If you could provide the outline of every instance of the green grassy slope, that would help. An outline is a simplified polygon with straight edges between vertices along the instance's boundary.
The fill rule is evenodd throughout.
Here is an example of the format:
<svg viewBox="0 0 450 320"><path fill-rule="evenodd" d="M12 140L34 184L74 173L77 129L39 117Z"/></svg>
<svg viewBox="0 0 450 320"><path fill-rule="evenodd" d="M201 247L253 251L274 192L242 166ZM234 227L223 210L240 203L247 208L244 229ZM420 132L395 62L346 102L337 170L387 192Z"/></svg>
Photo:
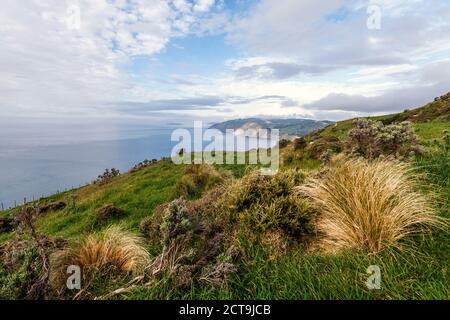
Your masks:
<svg viewBox="0 0 450 320"><path fill-rule="evenodd" d="M301 246L277 259L271 259L265 247L256 242L249 240L245 234L238 235L247 255L239 265L239 272L232 277L226 286L219 288L205 285L195 284L188 290L175 289L168 280L162 279L149 288L141 288L118 297L125 299L325 299L450 299L450 241L448 233L438 232L430 236L416 237L416 241L418 245L416 254L385 252L375 257L371 257L364 253L352 252L333 256L318 254L307 254ZM103 186L91 185L44 199L47 203L61 200L69 203L71 198L75 196L75 206L69 206L62 210L50 213L39 219L37 227L42 232L52 236L59 236L72 240L94 231L102 230L110 224L119 224L139 234L139 224L142 219L151 215L156 206L176 198L176 184L182 176L184 167L172 163L168 160L163 160L155 164L132 173L125 173ZM450 172L433 172L433 163L424 158L416 164L430 175L424 183L424 190L429 191L431 185L436 198L436 208L442 216L450 218L449 206L450 200ZM443 130L450 130L450 121L446 121L442 114L434 118L427 118L427 122L415 121L415 129L424 142L440 138ZM95 221L95 210L106 204L113 204L126 212L123 218L110 220L106 225ZM367 267L374 264L380 265L382 274L382 290L370 291L365 285ZM351 127L353 121L349 120L328 127L309 137L309 139L319 136L336 136L343 139ZM308 160L300 160L285 166L312 169L318 166L319 162ZM245 167L227 166L235 175L240 176L245 172ZM0 243L12 237L12 233L0 235ZM418 114L429 114L423 110L418 113L410 110L408 118ZM389 121L398 115L391 115L379 120ZM5 211L0 216L10 216L14 211ZM99 288L99 292L104 292L105 288Z"/></svg>
<svg viewBox="0 0 450 320"><path fill-rule="evenodd" d="M371 119L381 121L385 124L389 124L395 122L409 121L412 122L417 134L423 141L428 142L434 139L441 137L444 130L450 131L450 93L422 107L412 110L406 110L401 113L375 117L368 117ZM318 137L335 136L341 139L345 139L352 126L353 120L345 120L328 126L325 128L317 131L308 136L309 140Z"/></svg>

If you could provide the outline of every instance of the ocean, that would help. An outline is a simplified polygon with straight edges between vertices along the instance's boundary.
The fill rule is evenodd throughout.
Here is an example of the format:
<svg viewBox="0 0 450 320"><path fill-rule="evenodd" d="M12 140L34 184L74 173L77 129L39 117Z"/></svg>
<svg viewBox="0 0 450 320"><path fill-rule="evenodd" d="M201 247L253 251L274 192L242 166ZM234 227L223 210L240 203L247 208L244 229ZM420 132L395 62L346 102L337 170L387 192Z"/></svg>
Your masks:
<svg viewBox="0 0 450 320"><path fill-rule="evenodd" d="M5 209L24 202L24 198L28 201L90 183L107 169L116 168L122 172L126 172L138 163L146 159L151 160L170 156L173 148L178 145L178 141L172 142L171 137L173 131L179 128L180 124L149 124L142 121L134 123L92 120L61 121L55 120L10 120L0 119L0 201ZM236 142L236 150L241 151L251 149L256 145L256 139L247 137L247 145L241 146ZM266 140L260 140L266 146L275 144ZM227 145L222 141L224 151ZM203 147L209 143L205 141ZM192 133L192 129L187 130Z"/></svg>
<svg viewBox="0 0 450 320"><path fill-rule="evenodd" d="M115 168L123 172L127 171L136 164L146 159L159 159L165 156L170 156L171 151L176 142L171 142L171 134L174 128L170 126L155 126L143 124L126 124L104 123L98 124L91 122L83 123L27 122L0 123L0 202L7 208L23 202L25 197L28 201L92 182L100 174L107 168Z"/></svg>

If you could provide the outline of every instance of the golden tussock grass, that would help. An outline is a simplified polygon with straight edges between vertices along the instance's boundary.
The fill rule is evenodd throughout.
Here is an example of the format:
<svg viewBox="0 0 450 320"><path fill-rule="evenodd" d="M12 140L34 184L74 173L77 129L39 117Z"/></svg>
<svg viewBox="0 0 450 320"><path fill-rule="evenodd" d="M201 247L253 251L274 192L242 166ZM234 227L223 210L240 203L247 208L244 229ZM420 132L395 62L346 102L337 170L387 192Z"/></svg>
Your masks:
<svg viewBox="0 0 450 320"><path fill-rule="evenodd" d="M67 249L58 253L55 259L59 268L61 272L65 272L64 269L71 265L79 266L84 272L88 272L102 271L111 269L118 272L127 273L137 273L141 271L151 262L148 253L143 246L139 237L116 226L113 226L101 232L89 235L84 238Z"/></svg>
<svg viewBox="0 0 450 320"><path fill-rule="evenodd" d="M407 164L396 161L386 160L381 160L370 162L363 160L350 160L342 163L337 163L323 179L315 179L311 180L303 186L297 188L302 194L307 196L320 213L317 222L317 231L323 235L319 243L320 247L329 252L334 252L344 249L364 249L371 253L377 253L387 248L396 248L401 249L408 245L406 240L410 235L424 231L434 226L443 226L442 222L433 210L429 198L417 191L415 187L416 183L412 170Z"/></svg>

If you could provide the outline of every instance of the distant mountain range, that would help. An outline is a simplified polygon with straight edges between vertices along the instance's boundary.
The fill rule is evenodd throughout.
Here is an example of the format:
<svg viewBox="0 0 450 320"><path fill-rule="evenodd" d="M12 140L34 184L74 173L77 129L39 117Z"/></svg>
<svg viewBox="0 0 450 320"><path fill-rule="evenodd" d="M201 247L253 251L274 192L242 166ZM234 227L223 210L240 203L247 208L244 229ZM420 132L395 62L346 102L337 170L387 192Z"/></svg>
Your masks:
<svg viewBox="0 0 450 320"><path fill-rule="evenodd" d="M251 118L246 119L237 119L215 124L211 126L211 129L217 129L224 132L228 129L232 129L236 131L254 130L263 129L279 129L281 137L288 138L306 135L316 130L321 129L333 123L332 121L319 121L308 119L273 119Z"/></svg>

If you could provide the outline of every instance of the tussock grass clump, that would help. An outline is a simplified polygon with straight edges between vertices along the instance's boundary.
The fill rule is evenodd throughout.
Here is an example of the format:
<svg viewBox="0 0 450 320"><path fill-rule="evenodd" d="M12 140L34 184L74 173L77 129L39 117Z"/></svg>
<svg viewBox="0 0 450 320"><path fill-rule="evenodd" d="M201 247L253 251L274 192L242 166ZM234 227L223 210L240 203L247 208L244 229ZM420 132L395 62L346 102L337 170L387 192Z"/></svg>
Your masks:
<svg viewBox="0 0 450 320"><path fill-rule="evenodd" d="M373 254L377 253L387 248L404 248L406 238L429 227L440 225L440 221L426 197L415 190L415 182L412 176L412 170L407 164L396 161L382 160L371 162L364 160L350 160L333 167L324 179L316 179L298 188L302 193L308 196L319 212L317 224L318 231L324 235L320 243L321 247L327 251L337 251L343 249L364 249Z"/></svg>
<svg viewBox="0 0 450 320"><path fill-rule="evenodd" d="M148 253L143 246L139 237L116 226L113 226L101 232L89 235L62 251L56 254L54 258L56 274L56 280L59 284L64 285L67 277L66 271L68 266L75 265L81 268L83 275L83 281L108 272L127 274L136 274L142 271L149 264L150 260Z"/></svg>
<svg viewBox="0 0 450 320"><path fill-rule="evenodd" d="M189 198L199 197L203 191L207 190L213 186L218 184L228 177L224 174L222 174L216 170L213 166L207 165L192 164L186 167L182 177L177 184L177 195L181 197L182 196Z"/></svg>
<svg viewBox="0 0 450 320"><path fill-rule="evenodd" d="M263 176L257 171L252 172L240 180L235 181L228 189L220 201L222 212L226 215L228 219L237 220L241 225L246 226L256 231L264 232L270 230L281 230L286 233L295 237L309 234L311 230L310 225L310 221L314 214L314 210L309 204L299 197L293 192L294 187L304 182L305 176L302 172L294 169L290 169L279 173L274 176Z"/></svg>

